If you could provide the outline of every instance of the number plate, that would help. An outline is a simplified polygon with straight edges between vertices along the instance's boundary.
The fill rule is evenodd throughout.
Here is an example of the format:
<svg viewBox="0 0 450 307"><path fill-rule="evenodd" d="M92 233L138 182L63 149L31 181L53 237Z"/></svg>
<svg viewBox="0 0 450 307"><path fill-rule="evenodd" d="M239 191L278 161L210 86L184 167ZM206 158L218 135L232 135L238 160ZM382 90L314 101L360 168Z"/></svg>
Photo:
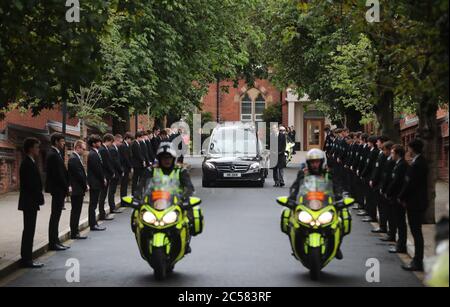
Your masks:
<svg viewBox="0 0 450 307"><path fill-rule="evenodd" d="M227 178L238 178L242 177L242 174L238 173L224 173L224 177Z"/></svg>

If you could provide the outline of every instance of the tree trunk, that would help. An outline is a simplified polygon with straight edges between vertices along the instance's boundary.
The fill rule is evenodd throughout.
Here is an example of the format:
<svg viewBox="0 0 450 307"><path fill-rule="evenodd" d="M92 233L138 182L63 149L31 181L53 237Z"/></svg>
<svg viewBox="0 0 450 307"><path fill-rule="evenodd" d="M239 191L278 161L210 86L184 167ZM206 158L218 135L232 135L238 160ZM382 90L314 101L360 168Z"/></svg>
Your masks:
<svg viewBox="0 0 450 307"><path fill-rule="evenodd" d="M126 106L122 108L114 110L116 111L119 118L113 117L112 121L113 125L112 130L113 130L113 134L119 134L123 135L127 132L130 131L130 117L129 110Z"/></svg>
<svg viewBox="0 0 450 307"><path fill-rule="evenodd" d="M424 156L427 160L429 168L428 175L428 198L429 204L425 222L428 224L434 224L436 220L435 214L436 210L435 206L436 192L436 186L438 175L438 145L439 137L436 116L438 110L438 106L436 102L430 100L428 96L424 95L418 106L419 127L417 133L417 137L424 141L425 146L424 149Z"/></svg>
<svg viewBox="0 0 450 307"><path fill-rule="evenodd" d="M345 126L351 131L360 131L364 128L363 127L360 123L362 116L360 112L359 112L354 108L348 108L345 114L346 124Z"/></svg>
<svg viewBox="0 0 450 307"><path fill-rule="evenodd" d="M394 102L394 95L393 91L389 90L382 90L379 95L378 102L374 109L379 124L382 135L389 137L393 142L400 143L400 135L399 131L396 127L394 121L394 112L393 108Z"/></svg>

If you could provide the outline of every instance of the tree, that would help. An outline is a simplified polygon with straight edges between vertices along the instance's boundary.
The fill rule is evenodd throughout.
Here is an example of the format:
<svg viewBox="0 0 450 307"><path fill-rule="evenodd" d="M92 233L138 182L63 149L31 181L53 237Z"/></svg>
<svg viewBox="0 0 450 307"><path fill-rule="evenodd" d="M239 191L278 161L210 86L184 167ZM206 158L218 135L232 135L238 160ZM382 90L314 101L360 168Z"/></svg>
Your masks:
<svg viewBox="0 0 450 307"><path fill-rule="evenodd" d="M70 92L70 98L75 102L68 102L68 108L70 113L78 118L80 122L80 138L84 140L87 136L87 126L95 127L103 133L108 130L108 125L105 121L105 118L116 115L110 110L113 108L106 108L101 106L102 96L101 89L93 83L91 86L86 88L81 86L79 92Z"/></svg>
<svg viewBox="0 0 450 307"><path fill-rule="evenodd" d="M4 115L4 111L9 103L19 101L21 106L31 109L35 115L44 108L50 108L67 98L71 89L75 89L82 85L88 85L98 76L99 60L99 34L103 31L110 3L106 1L97 0L81 2L81 18L79 23L68 23L65 18L66 8L63 2L56 0L41 1L16 0L12 1L3 1L0 5L0 13L2 22L0 26L0 88L0 115Z"/></svg>

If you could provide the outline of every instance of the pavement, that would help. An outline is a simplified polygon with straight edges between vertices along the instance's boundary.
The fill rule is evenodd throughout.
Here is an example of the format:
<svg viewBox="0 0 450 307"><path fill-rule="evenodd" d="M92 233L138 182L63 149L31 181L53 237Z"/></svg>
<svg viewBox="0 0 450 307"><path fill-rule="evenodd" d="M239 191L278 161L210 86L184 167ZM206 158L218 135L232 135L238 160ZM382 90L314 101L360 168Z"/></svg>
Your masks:
<svg viewBox="0 0 450 307"><path fill-rule="evenodd" d="M418 287L422 285L420 277L412 273L403 271L400 266L405 260L387 252L388 244L379 241L379 236L370 233L372 225L361 222L359 218L354 218L352 233L344 239L342 249L345 257L342 261L334 260L324 269L319 283L310 280L308 271L292 257L288 238L281 232L279 224L282 208L276 204L275 197L289 194L288 188L272 188L273 182L270 176L264 188L243 187L238 185L213 188L201 188L201 178L200 159L192 161L191 175L199 197L203 200L202 206L205 214L205 232L191 241L192 253L178 264L173 275L163 282L156 282L148 264L141 258L129 224L131 211L127 208L123 214L117 215L115 221L104 223L109 229L104 233L89 233L89 240L83 241L66 242L73 247L68 251L47 253L38 259L46 265L42 270L20 269L0 280L0 286L61 286L65 287L80 286L102 286L115 287L138 286L177 286L200 287L222 286L227 287L282 287L337 286L378 287L383 286ZM69 283L65 277L71 273L71 263L79 263L80 279L78 283ZM366 276L369 272L371 262L380 268L379 282L372 283L367 281ZM295 160L286 171L287 182L293 182L299 166ZM301 159L301 152L296 159Z"/></svg>
<svg viewBox="0 0 450 307"><path fill-rule="evenodd" d="M0 223L1 227L0 238L0 278L10 273L18 268L20 259L20 249L23 226L23 215L21 211L18 211L18 206L19 192L12 192L4 195L0 195ZM51 210L51 196L48 194L44 194L45 198L45 205L41 207L38 215L34 245L34 256L38 257L46 253L48 246L48 226ZM66 204L66 210L64 210L61 217L59 233L60 240L63 242L69 239L70 233L70 211L71 207L70 200ZM80 222L80 229L84 229L88 227L88 212L89 196L87 195L84 201ZM119 203L119 197L116 195L116 203ZM105 211L109 212L109 208Z"/></svg>

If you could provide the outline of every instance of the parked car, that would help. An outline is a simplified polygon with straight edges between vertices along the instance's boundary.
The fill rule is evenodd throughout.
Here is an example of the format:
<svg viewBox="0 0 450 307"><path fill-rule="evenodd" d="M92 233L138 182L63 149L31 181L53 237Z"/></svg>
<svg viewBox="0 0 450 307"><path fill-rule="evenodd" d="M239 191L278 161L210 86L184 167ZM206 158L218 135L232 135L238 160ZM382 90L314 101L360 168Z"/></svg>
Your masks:
<svg viewBox="0 0 450 307"><path fill-rule="evenodd" d="M209 187L218 183L228 182L251 183L263 187L268 174L269 161L269 151L265 149L258 136L256 128L251 124L234 123L234 124L227 123L217 126L212 133L206 151L204 151L205 157L202 166L203 173L202 178L202 183L203 187Z"/></svg>

